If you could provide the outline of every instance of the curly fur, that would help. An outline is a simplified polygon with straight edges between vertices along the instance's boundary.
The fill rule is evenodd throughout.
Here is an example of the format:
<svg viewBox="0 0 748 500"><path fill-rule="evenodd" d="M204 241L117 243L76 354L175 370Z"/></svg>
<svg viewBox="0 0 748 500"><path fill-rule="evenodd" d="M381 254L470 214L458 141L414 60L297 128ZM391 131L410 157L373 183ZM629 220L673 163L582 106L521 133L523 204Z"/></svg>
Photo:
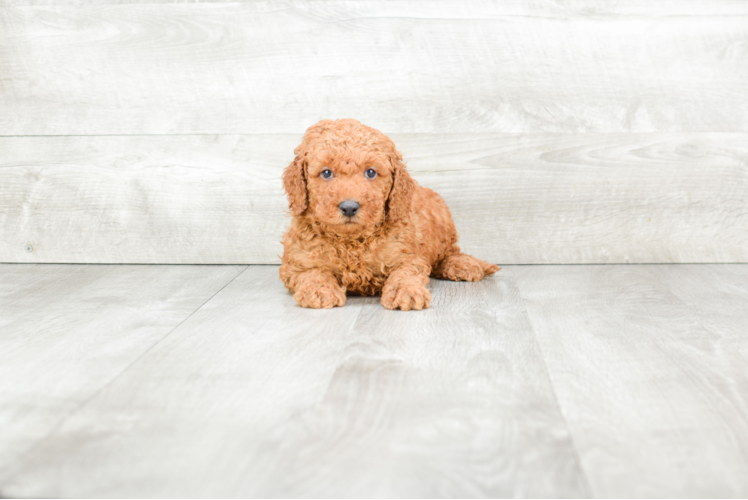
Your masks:
<svg viewBox="0 0 748 500"><path fill-rule="evenodd" d="M477 281L498 271L499 267L461 252L456 243L458 238L449 210L441 197L432 190L418 185L410 176L393 142L386 135L353 119L321 121L307 130L302 142L295 150L295 158L282 174L293 222L283 238L284 251L279 275L301 307L328 308L345 305L346 294L382 295L381 303L388 309L419 310L430 306L431 296L427 288L429 276L456 281ZM352 217L346 217L338 207L345 199L360 203L360 210ZM365 176L366 169L374 169L378 175L372 180ZM326 180L320 175L326 168L333 172L332 178Z"/></svg>

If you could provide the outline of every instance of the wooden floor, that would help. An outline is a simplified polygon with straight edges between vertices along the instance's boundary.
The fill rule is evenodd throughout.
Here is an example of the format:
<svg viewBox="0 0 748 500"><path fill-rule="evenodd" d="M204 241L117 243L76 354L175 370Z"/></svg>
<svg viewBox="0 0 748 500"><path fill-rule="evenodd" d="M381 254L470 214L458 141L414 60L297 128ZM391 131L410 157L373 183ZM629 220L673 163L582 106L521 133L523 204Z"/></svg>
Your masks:
<svg viewBox="0 0 748 500"><path fill-rule="evenodd" d="M431 281L432 309L420 312L387 312L375 298L350 297L345 308L321 311L300 309L282 286L275 266L168 266L0 264L0 497L301 497L748 497L748 265L510 266L480 284Z"/></svg>

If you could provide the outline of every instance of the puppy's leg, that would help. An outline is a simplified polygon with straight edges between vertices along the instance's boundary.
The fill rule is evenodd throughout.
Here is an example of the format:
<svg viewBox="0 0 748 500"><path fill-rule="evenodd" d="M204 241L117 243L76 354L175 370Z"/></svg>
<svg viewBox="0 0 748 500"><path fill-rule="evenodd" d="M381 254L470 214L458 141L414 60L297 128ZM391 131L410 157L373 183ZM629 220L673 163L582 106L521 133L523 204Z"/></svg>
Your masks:
<svg viewBox="0 0 748 500"><path fill-rule="evenodd" d="M300 306L308 308L331 308L337 306L344 306L346 299L346 290L340 286L334 276L330 272L317 269L312 269L290 276L286 282L288 288L294 292L294 298Z"/></svg>
<svg viewBox="0 0 748 500"><path fill-rule="evenodd" d="M381 304L387 309L418 310L430 307L431 295L426 286L429 281L430 266L420 259L414 260L395 269L389 276L382 290Z"/></svg>
<svg viewBox="0 0 748 500"><path fill-rule="evenodd" d="M457 281L479 281L485 277L493 274L501 269L497 266L486 262L470 255L461 253L444 258L435 268L431 276L443 279Z"/></svg>

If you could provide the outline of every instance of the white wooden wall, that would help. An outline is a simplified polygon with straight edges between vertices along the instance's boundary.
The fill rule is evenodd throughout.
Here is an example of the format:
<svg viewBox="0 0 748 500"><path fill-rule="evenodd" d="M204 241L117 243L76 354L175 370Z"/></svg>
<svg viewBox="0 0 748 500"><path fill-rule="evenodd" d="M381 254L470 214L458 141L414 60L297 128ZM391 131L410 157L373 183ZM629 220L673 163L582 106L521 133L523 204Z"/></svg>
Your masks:
<svg viewBox="0 0 748 500"><path fill-rule="evenodd" d="M748 262L748 2L741 0L660 1L636 0L421 1L417 0L206 2L56 0L0 0L0 262L277 263L285 218L280 176L305 128L322 118L354 117L392 136L418 182L440 191L452 209L465 250L497 263Z"/></svg>

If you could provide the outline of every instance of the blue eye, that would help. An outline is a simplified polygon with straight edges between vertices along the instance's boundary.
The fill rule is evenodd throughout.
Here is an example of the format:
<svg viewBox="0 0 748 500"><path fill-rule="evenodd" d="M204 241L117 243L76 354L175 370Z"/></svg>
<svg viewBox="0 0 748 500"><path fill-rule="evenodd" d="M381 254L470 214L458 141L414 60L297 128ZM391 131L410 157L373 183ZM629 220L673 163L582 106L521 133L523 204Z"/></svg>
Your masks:
<svg viewBox="0 0 748 500"><path fill-rule="evenodd" d="M326 169L321 172L320 176L325 179L329 179L332 178L333 174L331 170L330 169Z"/></svg>
<svg viewBox="0 0 748 500"><path fill-rule="evenodd" d="M374 179L377 175L377 172L373 169L367 169L365 172L365 176L370 179Z"/></svg>

